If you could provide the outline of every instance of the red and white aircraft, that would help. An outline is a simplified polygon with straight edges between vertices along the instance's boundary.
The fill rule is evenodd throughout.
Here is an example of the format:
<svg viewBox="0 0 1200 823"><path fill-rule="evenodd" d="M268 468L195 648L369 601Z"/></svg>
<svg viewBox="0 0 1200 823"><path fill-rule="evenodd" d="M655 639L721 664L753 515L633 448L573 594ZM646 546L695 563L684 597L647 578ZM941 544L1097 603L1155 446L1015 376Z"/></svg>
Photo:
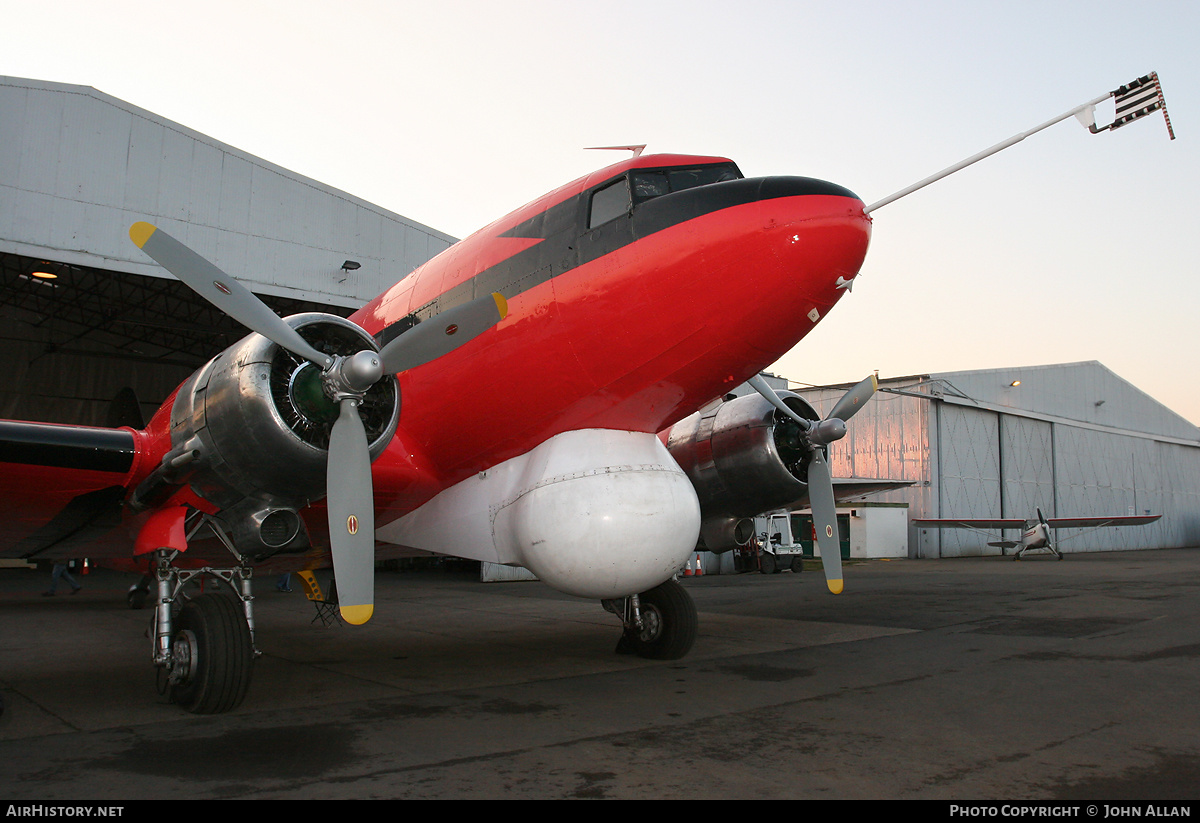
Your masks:
<svg viewBox="0 0 1200 823"><path fill-rule="evenodd" d="M1063 559L1063 553L1057 549L1051 536L1051 529L1068 528L1092 529L1110 527L1147 525L1160 519L1162 515L1123 515L1088 517L1046 518L1040 508L1036 508L1036 519L1030 520L1015 518L915 519L911 522L919 528L959 528L977 531L1020 529L1022 533L1018 541L1007 540L991 541L986 544L1003 549L1016 548L1013 560L1020 560L1026 551L1047 550L1059 560Z"/></svg>
<svg viewBox="0 0 1200 823"><path fill-rule="evenodd" d="M808 499L820 535L839 545L826 448L875 388L871 377L852 390L824 421L798 396L773 391L754 377L800 341L841 299L864 261L871 230L871 207L842 186L804 177L745 178L728 158L639 154L561 187L477 232L411 273L346 320L318 313L280 319L235 280L151 224L135 223L129 236L149 257L255 332L216 356L179 387L142 430L0 422L0 556L51 559L82 555L109 563L132 558L155 579L154 663L165 671L174 701L192 712L226 711L241 703L253 660L250 578L253 567L316 568L332 562L341 614L351 624L371 618L375 559L416 549L526 567L561 592L599 599L623 621L622 648L656 659L686 655L696 637L696 608L674 577L702 539L709 550L727 550L749 538L745 517ZM182 585L199 573L218 576L239 596L203 595L180 606ZM759 392L724 404L712 402L749 379ZM837 549L825 561L830 590L842 590Z"/></svg>

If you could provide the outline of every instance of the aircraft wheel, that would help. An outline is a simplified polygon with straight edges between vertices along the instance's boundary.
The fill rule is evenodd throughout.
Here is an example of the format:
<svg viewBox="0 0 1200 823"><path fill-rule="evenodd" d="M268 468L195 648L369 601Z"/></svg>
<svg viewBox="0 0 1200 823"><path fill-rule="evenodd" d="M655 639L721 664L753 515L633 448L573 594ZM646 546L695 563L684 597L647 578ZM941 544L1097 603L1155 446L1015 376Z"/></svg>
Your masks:
<svg viewBox="0 0 1200 823"><path fill-rule="evenodd" d="M179 613L172 642L173 667L170 700L191 713L212 714L230 711L241 704L249 685L253 660L253 645L246 619L233 599L219 594L207 594L189 601Z"/></svg>
<svg viewBox="0 0 1200 823"><path fill-rule="evenodd" d="M143 608L149 596L149 589L141 588L135 585L128 592L126 597L128 606L132 610L139 610Z"/></svg>
<svg viewBox="0 0 1200 823"><path fill-rule="evenodd" d="M803 558L798 555L792 556L790 568L792 572L798 574L803 572Z"/></svg>
<svg viewBox="0 0 1200 823"><path fill-rule="evenodd" d="M763 574L772 574L776 573L777 569L776 559L774 555L766 552L763 552L760 558L760 572Z"/></svg>
<svg viewBox="0 0 1200 823"><path fill-rule="evenodd" d="M640 607L644 628L639 632L633 632L627 635L637 655L648 659L671 660L682 658L688 653L694 643L698 627L698 618L693 600L680 583L672 578L658 586L640 595Z"/></svg>

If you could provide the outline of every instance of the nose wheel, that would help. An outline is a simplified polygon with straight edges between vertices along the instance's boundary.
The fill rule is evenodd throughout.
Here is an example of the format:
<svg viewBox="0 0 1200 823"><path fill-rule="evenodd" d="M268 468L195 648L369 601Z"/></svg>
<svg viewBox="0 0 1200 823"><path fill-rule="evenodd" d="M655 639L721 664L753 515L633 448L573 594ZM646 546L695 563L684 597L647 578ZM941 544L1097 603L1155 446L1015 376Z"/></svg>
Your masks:
<svg viewBox="0 0 1200 823"><path fill-rule="evenodd" d="M624 629L617 647L617 653L634 654L648 659L671 660L683 658L693 646L698 631L698 618L693 599L678 581L671 579L641 594L613 601L604 601L605 608L622 617Z"/></svg>

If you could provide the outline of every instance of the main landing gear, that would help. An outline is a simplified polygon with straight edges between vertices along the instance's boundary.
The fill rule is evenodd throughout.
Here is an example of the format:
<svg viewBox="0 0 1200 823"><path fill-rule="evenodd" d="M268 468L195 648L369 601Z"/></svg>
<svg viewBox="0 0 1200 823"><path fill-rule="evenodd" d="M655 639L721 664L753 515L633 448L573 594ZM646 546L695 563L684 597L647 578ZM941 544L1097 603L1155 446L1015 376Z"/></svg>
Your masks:
<svg viewBox="0 0 1200 823"><path fill-rule="evenodd" d="M648 659L669 660L680 659L689 652L695 641L698 625L697 612L692 598L678 581L671 579L641 594L602 602L604 608L622 619L624 631L615 651L622 654L635 654Z"/></svg>
<svg viewBox="0 0 1200 823"><path fill-rule="evenodd" d="M187 711L199 714L213 714L231 711L242 702L249 686L253 662L258 653L254 646L251 570L234 551L241 565L229 569L203 568L195 570L182 570L170 565L179 552L167 549L155 551L153 564L154 608L153 662L158 669L157 679L159 692ZM184 594L185 585L197 578L211 578L224 584L225 591L204 594L191 598ZM215 533L233 550L215 523L208 523Z"/></svg>
<svg viewBox="0 0 1200 823"><path fill-rule="evenodd" d="M1052 553L1055 557L1055 559L1060 561L1064 559L1064 554L1051 544L1048 542L1043 548ZM1028 547L1023 547L1016 552L1013 557L1014 561L1018 561L1022 560L1022 554L1031 549Z"/></svg>

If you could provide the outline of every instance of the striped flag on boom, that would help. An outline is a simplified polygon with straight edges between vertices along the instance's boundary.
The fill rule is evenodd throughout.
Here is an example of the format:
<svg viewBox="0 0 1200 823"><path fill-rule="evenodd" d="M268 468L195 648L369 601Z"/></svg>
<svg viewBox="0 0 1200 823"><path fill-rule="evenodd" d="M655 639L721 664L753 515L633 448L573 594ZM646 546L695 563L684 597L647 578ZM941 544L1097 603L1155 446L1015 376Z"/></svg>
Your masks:
<svg viewBox="0 0 1200 823"><path fill-rule="evenodd" d="M1118 128L1161 109L1163 113L1170 139L1175 139L1158 76L1155 71L1111 92L1110 96L1115 98L1116 118L1110 125L1099 127L1092 124L1088 127L1092 133Z"/></svg>

